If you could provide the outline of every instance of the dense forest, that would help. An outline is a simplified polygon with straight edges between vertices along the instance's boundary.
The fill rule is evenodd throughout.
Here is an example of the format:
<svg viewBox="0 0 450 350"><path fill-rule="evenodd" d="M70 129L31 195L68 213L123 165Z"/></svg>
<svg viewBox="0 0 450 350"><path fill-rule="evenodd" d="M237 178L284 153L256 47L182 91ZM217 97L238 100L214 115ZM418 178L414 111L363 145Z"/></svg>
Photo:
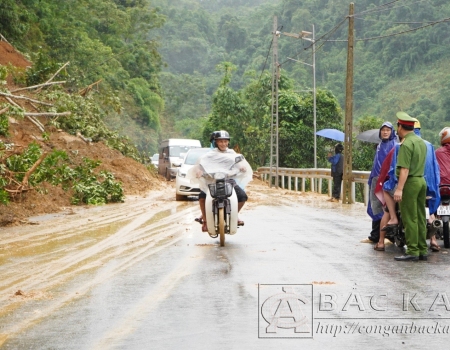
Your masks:
<svg viewBox="0 0 450 350"><path fill-rule="evenodd" d="M271 49L273 17L277 15L278 29L283 33L311 32L314 24L316 43L316 71L317 87L331 92L343 107L345 96L345 76L346 72L349 0L288 0L257 2L247 1L223 1L207 2L186 0L174 2L164 1L163 11L167 16L167 23L159 30L165 39L162 43L161 52L168 65L164 70L167 78L163 83L166 93L185 97L180 102L172 104L177 99L170 99L166 107L177 122L177 131L185 133L190 130L183 121L208 115L208 99L216 88L218 78L214 71L214 66L223 60L231 62L238 67L229 85L237 90L246 86L250 75L260 76L264 72L271 73ZM448 87L449 39L447 34L450 16L450 2L439 0L418 1L412 0L388 1L363 0L355 2L355 8L354 117L355 121L366 116L374 116L386 120L394 121L396 111L403 110L420 119L424 136L436 145L438 132L450 120ZM279 39L279 61L282 65L282 71L292 79L296 91L312 88L312 70L307 65L295 62L291 58L312 64L312 42L283 35ZM184 89L197 91L191 100ZM189 80L190 86L182 83Z"/></svg>
<svg viewBox="0 0 450 350"><path fill-rule="evenodd" d="M282 34L278 39L279 61L281 65L280 92L280 166L311 167L313 163L312 109L312 49L315 49L316 64L318 129L327 127L342 128L347 56L348 14L350 2L342 0L10 0L2 0L0 15L0 34L29 57L34 64L26 73L26 84L44 82L57 68L70 61L65 71L68 89L74 91L99 81L95 98L102 118L109 126L132 140L142 152L154 153L160 139L170 137L201 137L205 145L210 131L222 128L230 130L234 143L244 152L254 166L267 164L270 137L273 19L277 16L278 29ZM399 0L395 1L361 0L355 3L354 123L356 132L376 127L384 120L395 121L395 112L404 110L421 121L423 137L437 145L437 134L450 120L450 85L448 81L450 3L443 0ZM370 167L372 146L361 144L354 160L354 167L363 170ZM315 43L288 35L312 30L314 25ZM326 140L318 139L319 166L328 166L324 159Z"/></svg>

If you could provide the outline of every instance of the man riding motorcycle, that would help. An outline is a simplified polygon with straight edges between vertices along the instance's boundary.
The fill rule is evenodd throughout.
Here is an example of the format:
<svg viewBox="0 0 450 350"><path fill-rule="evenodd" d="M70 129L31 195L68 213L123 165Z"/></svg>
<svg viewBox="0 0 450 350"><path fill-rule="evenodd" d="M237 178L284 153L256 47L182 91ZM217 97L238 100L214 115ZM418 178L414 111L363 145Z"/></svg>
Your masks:
<svg viewBox="0 0 450 350"><path fill-rule="evenodd" d="M227 155L232 155L232 159L237 154L234 150L228 148L230 137L228 132L224 130L213 132L213 140L212 145L216 147L201 157L198 161L198 164L190 170L188 174L192 182L194 175L197 179L203 175L203 171L197 165L206 164L211 164L220 168L221 163L225 164L226 158L231 158ZM252 178L253 171L247 161L243 160L238 165L241 174L234 179L227 180L233 184L238 201L238 212L241 210L248 198L243 188ZM206 197L205 188L200 188L199 203L202 215L202 231L207 232L208 231L206 219L205 204ZM244 223L243 220L238 220L238 225L243 227Z"/></svg>

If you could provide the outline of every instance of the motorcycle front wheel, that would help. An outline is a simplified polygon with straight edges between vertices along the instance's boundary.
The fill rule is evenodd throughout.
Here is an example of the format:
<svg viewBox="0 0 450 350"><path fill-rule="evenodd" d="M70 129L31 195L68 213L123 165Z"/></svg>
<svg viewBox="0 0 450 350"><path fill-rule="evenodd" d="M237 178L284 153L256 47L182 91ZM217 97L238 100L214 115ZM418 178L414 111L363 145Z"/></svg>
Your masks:
<svg viewBox="0 0 450 350"><path fill-rule="evenodd" d="M224 212L224 208L219 208L218 211L218 226L219 230L220 246L224 246L225 244L225 229Z"/></svg>

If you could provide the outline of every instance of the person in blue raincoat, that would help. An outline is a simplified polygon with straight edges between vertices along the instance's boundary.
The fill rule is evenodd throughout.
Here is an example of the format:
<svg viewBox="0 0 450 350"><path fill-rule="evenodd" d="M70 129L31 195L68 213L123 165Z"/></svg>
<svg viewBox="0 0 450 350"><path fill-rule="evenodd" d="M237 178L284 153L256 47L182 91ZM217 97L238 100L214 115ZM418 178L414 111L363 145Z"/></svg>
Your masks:
<svg viewBox="0 0 450 350"><path fill-rule="evenodd" d="M440 202L440 194L439 190L440 176L440 169L435 154L434 147L430 142L423 140L427 147L427 151L424 177L427 185L426 196L429 197L428 202L429 213L432 214L436 212ZM385 193L385 198L389 199L389 193L393 193L396 189L398 180L396 174L397 157L400 146L401 145L396 143L388 173L388 178L383 184L382 188ZM435 231L430 224L428 227L427 237L430 239L430 249L435 252L439 251L440 249L435 236ZM385 230L380 230L380 237L377 246L380 250L384 248L384 242ZM399 223L394 211L394 215L390 215L390 219L387 223L387 225L394 225ZM421 127L420 122L417 121L414 126L414 132L417 136L421 137L420 131ZM434 220L434 216L430 214L429 222L430 223Z"/></svg>
<svg viewBox="0 0 450 350"><path fill-rule="evenodd" d="M375 243L379 241L380 229L380 223L383 216L383 206L375 194L375 189L382 164L387 155L394 146L397 138L392 124L386 121L381 125L379 133L379 137L382 141L378 144L375 155L371 172L368 180L369 190L369 200L367 208L367 213L372 219L372 230L367 240L362 241L364 242L371 242Z"/></svg>
<svg viewBox="0 0 450 350"><path fill-rule="evenodd" d="M434 220L434 216L440 204L440 193L439 189L440 179L440 171L439 164L436 157L434 147L430 142L423 140L427 146L427 152L424 177L427 185L426 195L428 199L428 206L430 215L429 222L430 223ZM435 252L439 251L440 249L435 236L435 230L428 224L427 238L430 238L430 249ZM414 126L414 133L421 138L421 126L419 121L417 121Z"/></svg>
<svg viewBox="0 0 450 350"><path fill-rule="evenodd" d="M335 202L339 202L340 198L341 191L341 187L343 176L343 171L344 157L342 154L344 147L342 144L339 143L335 145L335 154L333 157L330 152L327 157L327 159L331 164L331 175L333 179L332 197L327 201Z"/></svg>

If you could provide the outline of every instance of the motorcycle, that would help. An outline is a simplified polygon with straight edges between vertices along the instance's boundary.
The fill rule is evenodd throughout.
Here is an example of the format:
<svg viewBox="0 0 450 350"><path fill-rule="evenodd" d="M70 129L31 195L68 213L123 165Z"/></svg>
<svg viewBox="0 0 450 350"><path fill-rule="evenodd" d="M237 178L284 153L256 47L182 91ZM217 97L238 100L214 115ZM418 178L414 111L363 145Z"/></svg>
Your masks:
<svg viewBox="0 0 450 350"><path fill-rule="evenodd" d="M252 178L252 169L248 163L242 155L233 153L222 153L218 151L212 150L200 159L198 164L189 170L187 176L193 183L198 182L200 189L206 193L205 207L208 232L211 238L215 238L219 237L220 246L225 246L225 234L233 235L237 232L238 224L238 200L233 186L238 185L243 188Z"/></svg>
<svg viewBox="0 0 450 350"><path fill-rule="evenodd" d="M449 229L450 207L450 184L444 184L439 186L439 188L441 199L437 212L438 219L433 222L437 228L436 238L443 239L445 248L450 248L449 233Z"/></svg>
<svg viewBox="0 0 450 350"><path fill-rule="evenodd" d="M396 214L398 219L398 224L396 228L392 228L387 232L385 237L393 243L399 248L403 248L406 244L405 230L401 214L400 208L397 202L395 206L396 210ZM428 203L426 203L425 210L426 210L427 230L427 237L432 236L430 235L436 234L436 237L439 238L439 230L442 226L442 222L437 219L430 223L428 222L430 217L429 209L428 207ZM448 224L447 229L448 231Z"/></svg>
<svg viewBox="0 0 450 350"><path fill-rule="evenodd" d="M406 244L405 232L398 203L396 203L395 207L398 220L398 224L397 227L393 228L386 232L385 238L387 238L399 248L403 248Z"/></svg>

